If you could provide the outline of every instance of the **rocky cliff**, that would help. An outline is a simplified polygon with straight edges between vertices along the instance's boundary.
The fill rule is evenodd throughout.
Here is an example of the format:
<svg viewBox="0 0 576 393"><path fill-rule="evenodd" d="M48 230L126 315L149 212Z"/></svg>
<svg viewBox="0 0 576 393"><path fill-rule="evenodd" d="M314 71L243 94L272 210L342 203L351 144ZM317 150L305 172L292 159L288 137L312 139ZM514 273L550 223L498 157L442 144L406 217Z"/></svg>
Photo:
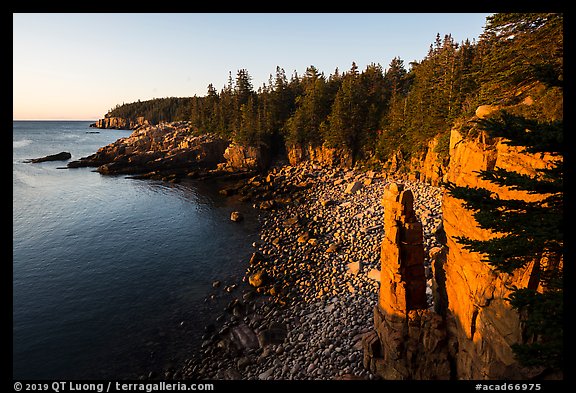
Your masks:
<svg viewBox="0 0 576 393"><path fill-rule="evenodd" d="M93 127L107 129L125 129L134 130L144 126L148 126L151 125L150 122L143 117L138 117L134 119L123 118L117 117L107 117L98 120L90 126Z"/></svg>
<svg viewBox="0 0 576 393"><path fill-rule="evenodd" d="M335 166L343 168L352 168L352 157L350 152L344 149L330 148L326 146L316 146L295 144L287 147L287 153L289 162L293 166L305 161L310 161L325 166Z"/></svg>
<svg viewBox="0 0 576 393"><path fill-rule="evenodd" d="M169 175L173 178L182 175L192 175L197 174L196 170L207 169L213 169L220 163L224 161L224 151L230 142L211 135L193 136L185 123L171 123L154 126L149 126L136 130L128 137L119 139L113 143L103 147L90 156L69 163L68 168L85 167L98 167L98 172L105 174L147 174L153 177L165 177Z"/></svg>
<svg viewBox="0 0 576 393"><path fill-rule="evenodd" d="M245 170L259 170L261 171L266 169L270 163L271 158L270 155L270 149L263 144L256 146L244 146L233 143L226 148L224 153L224 157L226 160L225 167L232 171Z"/></svg>
<svg viewBox="0 0 576 393"><path fill-rule="evenodd" d="M449 334L458 342L453 354L458 378L465 379L523 379L533 377L542 370L523 369L515 360L511 345L521 341L523 331L518 314L506 300L512 286L526 287L532 274L534 263L513 274L498 274L484 262L479 254L470 252L455 240L461 236L481 240L485 240L499 235L479 228L470 211L465 209L460 201L445 193L443 200L443 224L446 235L447 259L444 265L446 295L448 300L447 311L452 320ZM541 196L499 186L479 178L477 171L499 168L520 173L534 175L536 169L548 166L553 157L541 154L526 154L518 148L508 146L501 140L489 140L483 132L473 139L462 137L463 130L453 129L450 140L450 163L446 179L456 184L484 188L498 194L501 199L518 199L537 202Z"/></svg>
<svg viewBox="0 0 576 393"><path fill-rule="evenodd" d="M461 236L481 240L488 239L499 235L480 228L470 212L463 207L461 201L444 193L442 206L446 248L434 251L432 289L434 304L429 308L418 300L421 289L420 274L406 273L420 270L421 251L419 247L418 222L410 211L411 196L400 186L393 186L384 194L385 214L385 237L382 243L381 265L381 286L378 305L374 311L375 330L364 338L364 366L385 379L527 379L537 377L544 369L520 367L510 346L522 340L523 328L519 315L506 300L513 286L526 287L532 275L534 263L513 274L496 273L478 254L467 251L456 239ZM528 154L497 139L491 140L482 132L473 132L474 137L463 137L472 127L466 126L452 129L450 139L450 163L443 178L456 184L487 188L504 199L538 200L539 196L494 185L479 178L477 171L499 168L526 174L535 174L535 170L549 165L553 157L541 154ZM485 107L478 117L485 116Z"/></svg>
<svg viewBox="0 0 576 393"><path fill-rule="evenodd" d="M197 135L192 132L188 122L179 122L163 123L154 126L146 125L145 121L131 135L101 148L94 154L69 163L67 168L88 167L98 167L97 171L103 174L128 174L164 180L177 181L182 177L215 176L245 176L263 171L268 167L271 158L267 147L263 145L245 147L211 134ZM123 120L106 124L126 124Z"/></svg>
<svg viewBox="0 0 576 393"><path fill-rule="evenodd" d="M405 159L400 151L393 154L390 159L383 163L384 170L395 178L414 181L421 181L434 186L439 186L441 182L446 180L447 166L446 160L437 152L437 148L440 142L438 137L430 139L424 151L417 153L409 159Z"/></svg>

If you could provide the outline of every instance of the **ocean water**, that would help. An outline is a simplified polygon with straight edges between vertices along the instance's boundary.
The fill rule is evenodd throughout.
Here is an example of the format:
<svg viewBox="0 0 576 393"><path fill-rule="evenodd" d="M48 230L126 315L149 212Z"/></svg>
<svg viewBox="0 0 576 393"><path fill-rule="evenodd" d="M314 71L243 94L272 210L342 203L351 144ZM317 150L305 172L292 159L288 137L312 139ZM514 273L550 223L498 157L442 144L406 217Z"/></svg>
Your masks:
<svg viewBox="0 0 576 393"><path fill-rule="evenodd" d="M131 133L123 130L102 130L95 135L88 122L30 121L13 121L13 377L19 379L135 378L150 371L158 372L177 363L199 348L204 326L212 322L224 303L230 300L222 289L212 289L212 281L221 280L223 284L237 282L242 276L258 233L258 218L249 205L217 194L222 183L190 181L175 184L149 180L137 180L119 176L102 176L91 168L63 169L67 162L57 161L34 164L23 161L69 150L73 160L92 154L101 147ZM247 219L238 224L229 219L232 210L242 211ZM204 301L212 293L218 294L216 301Z"/></svg>

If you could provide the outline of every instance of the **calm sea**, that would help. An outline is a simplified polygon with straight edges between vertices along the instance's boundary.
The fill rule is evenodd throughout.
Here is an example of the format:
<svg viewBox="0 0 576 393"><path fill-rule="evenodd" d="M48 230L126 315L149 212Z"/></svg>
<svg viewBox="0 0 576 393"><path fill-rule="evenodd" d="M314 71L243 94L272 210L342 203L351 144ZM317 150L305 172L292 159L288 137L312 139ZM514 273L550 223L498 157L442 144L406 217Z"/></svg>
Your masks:
<svg viewBox="0 0 576 393"><path fill-rule="evenodd" d="M123 176L102 176L91 168L65 169L66 161L56 161L33 164L22 161L68 150L75 160L93 153L99 148L131 133L119 130L102 130L98 133L90 133L89 122L29 121L13 121L13 375L14 379L117 378L134 378L175 364L199 348L203 327L213 321L227 299L224 291L212 289L212 281L221 280L224 284L238 281L243 274L258 231L258 218L249 205L218 195L219 184L201 182L172 183L129 179ZM246 219L240 223L232 223L229 218L232 210L244 212ZM220 302L204 302L210 293L218 293Z"/></svg>

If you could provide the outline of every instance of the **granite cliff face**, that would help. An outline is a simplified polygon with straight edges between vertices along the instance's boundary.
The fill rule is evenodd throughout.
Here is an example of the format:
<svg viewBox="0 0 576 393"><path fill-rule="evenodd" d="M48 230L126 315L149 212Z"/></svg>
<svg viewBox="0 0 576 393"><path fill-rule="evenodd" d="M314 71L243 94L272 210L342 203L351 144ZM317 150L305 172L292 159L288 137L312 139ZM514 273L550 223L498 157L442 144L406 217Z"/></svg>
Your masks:
<svg viewBox="0 0 576 393"><path fill-rule="evenodd" d="M224 157L226 160L225 167L233 171L242 170L263 170L267 168L271 159L268 147L264 145L252 146L244 146L233 143L226 148L224 153Z"/></svg>
<svg viewBox="0 0 576 393"><path fill-rule="evenodd" d="M92 127L107 129L125 129L134 130L144 126L150 126L151 124L148 120L143 117L137 117L136 119L132 119L116 117L107 117L98 120L90 126Z"/></svg>
<svg viewBox="0 0 576 393"><path fill-rule="evenodd" d="M352 168L352 157L349 151L343 149L331 148L324 146L315 147L308 145L295 144L287 147L287 154L290 165L294 166L305 161L310 161L325 166L335 166L343 168Z"/></svg>
<svg viewBox="0 0 576 393"><path fill-rule="evenodd" d="M428 143L423 159L419 160L414 160L411 164L412 172L419 172L419 180L423 181L432 185L437 186L445 179L447 168L439 154L435 151L439 143L438 138L433 138Z"/></svg>
<svg viewBox="0 0 576 393"><path fill-rule="evenodd" d="M518 314L505 299L509 296L511 286L526 287L534 269L534 263L513 274L498 274L482 261L480 254L468 252L456 240L459 235L482 241L499 235L479 228L471 213L463 207L461 202L445 193L443 199L443 222L447 240L447 259L444 265L448 303L447 313L453 318L450 330L458 345L454 355L457 376L462 379L523 379L535 376L541 370L530 370L523 368L515 361L511 345L522 340L523 331ZM464 139L459 129L454 129L451 134L450 145L450 163L447 180L463 186L481 187L498 194L501 199L519 199L529 201L537 201L542 197L499 186L479 178L476 171L500 168L520 173L534 175L537 168L543 168L551 162L552 156L540 154L528 154L515 147L508 146L501 140L489 140L482 132L474 139Z"/></svg>
<svg viewBox="0 0 576 393"><path fill-rule="evenodd" d="M417 154L409 159L405 159L400 151L395 152L390 159L383 163L384 170L390 175L397 179L401 179L415 181L422 181L434 186L439 186L441 182L446 180L447 166L440 154L436 151L439 143L439 138L435 137L430 140L423 152Z"/></svg>
<svg viewBox="0 0 576 393"><path fill-rule="evenodd" d="M444 193L442 206L445 237L445 248L431 255L433 271L432 290L435 304L427 305L420 302L421 282L418 272L422 253L418 245L418 221L410 212L411 197L401 186L394 185L384 194L385 216L385 237L382 243L381 265L381 285L378 304L374 311L375 330L364 338L364 366L385 379L527 379L536 377L544 370L540 368L524 368L516 361L511 345L522 341L523 327L518 314L507 301L512 286L527 287L533 274L534 263L513 274L497 273L476 254L468 251L456 240L460 236L483 240L499 235L479 228L470 211L466 210L460 201ZM462 135L466 130L456 128L451 131L450 146L450 163L443 178L456 184L485 188L497 194L503 199L519 199L535 201L542 197L496 185L479 178L477 171L499 168L526 174L536 174L535 170L549 165L553 157L541 154L528 154L497 139L490 140L481 132L474 138L466 138ZM483 108L479 115L483 116L492 108Z"/></svg>

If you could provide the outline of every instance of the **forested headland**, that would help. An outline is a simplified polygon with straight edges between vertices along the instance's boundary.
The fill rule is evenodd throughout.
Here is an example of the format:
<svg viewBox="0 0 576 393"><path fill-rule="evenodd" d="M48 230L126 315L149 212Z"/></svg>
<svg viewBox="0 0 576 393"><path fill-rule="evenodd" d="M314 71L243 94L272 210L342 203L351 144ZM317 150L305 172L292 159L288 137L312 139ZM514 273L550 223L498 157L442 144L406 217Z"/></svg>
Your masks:
<svg viewBox="0 0 576 393"><path fill-rule="evenodd" d="M563 46L563 14L496 14L487 18L485 29L478 41L455 42L451 35L437 35L424 59L406 64L402 58L395 57L386 68L374 63L361 70L353 62L348 70L336 69L328 75L311 64L301 76L296 70L289 76L279 65L263 86L254 88L249 70L242 69L228 75L228 83L218 91L213 84L209 85L205 96L159 98L115 106L105 116L134 119L141 116L153 124L171 121L189 121L194 134L214 133L244 145L266 145L275 154L294 144L343 148L348 150L355 161L383 162L398 154L405 159L422 150L431 138L438 137L437 153L447 153L450 130L453 125L471 118L479 105L496 105L530 118L553 121L562 118ZM535 105L521 105L528 97Z"/></svg>

